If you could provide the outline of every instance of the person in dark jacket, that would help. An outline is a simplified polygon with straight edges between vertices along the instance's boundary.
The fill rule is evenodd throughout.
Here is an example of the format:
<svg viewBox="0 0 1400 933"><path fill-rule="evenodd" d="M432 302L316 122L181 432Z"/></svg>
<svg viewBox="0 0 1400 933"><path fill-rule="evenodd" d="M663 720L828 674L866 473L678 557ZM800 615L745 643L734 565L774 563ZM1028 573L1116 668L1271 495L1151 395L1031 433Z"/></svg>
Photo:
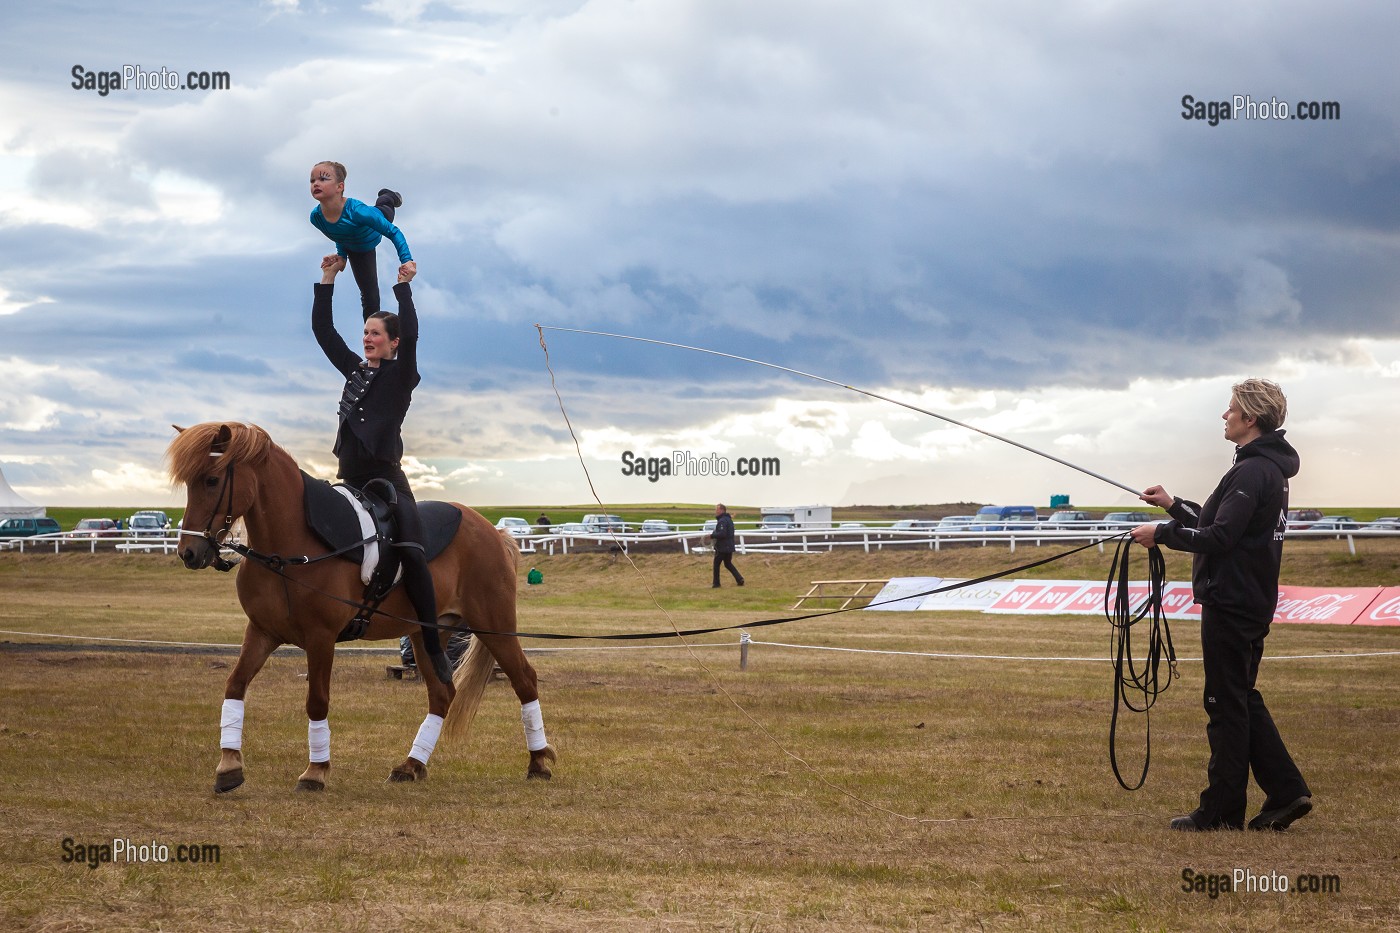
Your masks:
<svg viewBox="0 0 1400 933"><path fill-rule="evenodd" d="M373 479L386 479L396 490L395 519L399 530L395 546L402 563L404 588L421 622L425 649L441 681L451 683L451 670L435 627L438 620L434 586L422 544L423 536L416 501L400 464L403 454L402 425L420 378L416 362L418 323L409 283L416 270L401 268L394 291L400 313L376 312L364 321L363 334L364 359L353 353L335 329L333 319L334 279L347 263L331 255L322 261L322 282L315 286L312 320L314 337L333 366L346 378L339 406L339 425L333 452L338 459L338 475L348 485L361 489Z"/></svg>
<svg viewBox="0 0 1400 933"><path fill-rule="evenodd" d="M1193 554L1192 584L1195 601L1200 604L1205 707L1210 751L1208 783L1194 812L1171 820L1173 830L1244 829L1250 769L1267 797L1259 814L1247 824L1254 830L1282 830L1312 810L1311 791L1289 753L1255 684L1264 644L1277 604L1279 575L1288 506L1289 479L1298 473L1299 457L1280 429L1286 415L1286 399L1276 383L1250 378L1234 386L1225 415L1224 438L1237 445L1234 463L1202 506L1171 496L1159 485L1143 491L1142 501L1167 509L1172 521L1138 526L1130 533L1136 542L1147 547L1164 546Z"/></svg>
<svg viewBox="0 0 1400 933"><path fill-rule="evenodd" d="M712 588L720 588L720 568L722 563L733 576L738 586L744 586L744 579L734 566L732 559L735 549L735 531L733 521L723 503L716 505L716 524L710 536L714 543L713 550L714 554L713 561Z"/></svg>

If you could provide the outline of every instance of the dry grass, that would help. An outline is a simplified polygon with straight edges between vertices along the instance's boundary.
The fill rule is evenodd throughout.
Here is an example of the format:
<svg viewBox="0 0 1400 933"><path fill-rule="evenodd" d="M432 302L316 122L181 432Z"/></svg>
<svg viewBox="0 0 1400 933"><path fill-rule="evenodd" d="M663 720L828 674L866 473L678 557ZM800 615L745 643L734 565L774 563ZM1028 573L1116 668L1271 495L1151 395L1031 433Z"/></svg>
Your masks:
<svg viewBox="0 0 1400 933"><path fill-rule="evenodd" d="M421 685L384 679L384 659L350 654L336 661L331 712L334 769L324 796L291 792L307 755L301 659L276 656L250 690L245 745L250 783L223 799L211 794L226 657L0 649L0 928L34 930L464 929L617 930L1252 929L1397 928L1399 823L1395 658L1266 661L1261 686L1318 798L1318 811L1286 834L1169 834L1166 819L1193 806L1206 760L1198 665L1188 663L1153 715L1153 767L1146 788L1132 795L1116 787L1105 759L1110 674L1106 664L960 660L754 647L748 672L737 671L737 650L575 651L581 643L533 643L547 727L561 757L552 784L527 783L517 703L506 687L492 685L471 740L437 750L426 785L384 784L425 712ZM242 625L229 576L188 573L157 557L0 556L0 629L217 642L237 642ZM708 590L708 560L663 554L639 558L645 579L683 628L781 615L810 579L980 573L1008 559L1004 549L739 558L750 587ZM853 614L753 631L757 640L942 653L1102 656L1108 641L1102 620L901 613ZM632 569L601 554L538 559L546 585L521 588L522 628L566 632L650 631L669 627ZM95 870L62 862L64 840L219 844L218 865L103 865ZM1397 551L1375 545L1353 560L1338 545L1291 548L1288 582L1394 583ZM1340 894L1203 894L1180 891L1182 870L1338 874ZM1279 626L1269 640L1271 656L1400 649L1400 629ZM1047 575L1101 578L1107 560L1093 552ZM1129 768L1141 746L1140 718L1124 731ZM1194 633L1177 630L1179 653L1198 655Z"/></svg>

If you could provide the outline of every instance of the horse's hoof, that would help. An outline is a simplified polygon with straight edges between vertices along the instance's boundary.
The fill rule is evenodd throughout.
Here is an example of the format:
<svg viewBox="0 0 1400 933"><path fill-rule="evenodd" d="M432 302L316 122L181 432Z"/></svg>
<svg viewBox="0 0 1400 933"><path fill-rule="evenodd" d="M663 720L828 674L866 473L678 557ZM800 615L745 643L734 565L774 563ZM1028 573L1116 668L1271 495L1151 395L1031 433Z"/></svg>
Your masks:
<svg viewBox="0 0 1400 933"><path fill-rule="evenodd" d="M299 792L323 792L325 789L325 783L321 781L317 781L308 779L299 779L296 785L295 790Z"/></svg>
<svg viewBox="0 0 1400 933"><path fill-rule="evenodd" d="M427 767L415 759L411 759L404 764L399 765L392 770L387 780L392 783L398 783L422 781L427 780Z"/></svg>
<svg viewBox="0 0 1400 933"><path fill-rule="evenodd" d="M214 793L219 794L230 792L243 784L245 779L243 769L240 768L226 772L216 774L216 781L214 787Z"/></svg>
<svg viewBox="0 0 1400 933"><path fill-rule="evenodd" d="M546 747L538 752L532 753L530 765L527 770L527 780L535 779L548 781L552 779L552 771L550 764L557 761L557 755L552 745L546 745Z"/></svg>

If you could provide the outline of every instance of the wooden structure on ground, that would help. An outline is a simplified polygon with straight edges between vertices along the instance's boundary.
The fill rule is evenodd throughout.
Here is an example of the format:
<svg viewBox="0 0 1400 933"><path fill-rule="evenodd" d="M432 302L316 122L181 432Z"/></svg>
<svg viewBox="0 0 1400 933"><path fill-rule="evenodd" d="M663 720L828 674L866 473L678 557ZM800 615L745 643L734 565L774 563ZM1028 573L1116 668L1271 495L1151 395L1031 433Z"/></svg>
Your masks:
<svg viewBox="0 0 1400 933"><path fill-rule="evenodd" d="M811 586L806 594L799 596L791 609L813 608L804 604L810 601L843 600L836 609L845 609L858 600L863 600L862 606L867 605L890 580L884 579L845 580L825 580L811 581ZM839 592L829 591L826 587L842 587ZM833 608L823 603L817 602L824 609Z"/></svg>

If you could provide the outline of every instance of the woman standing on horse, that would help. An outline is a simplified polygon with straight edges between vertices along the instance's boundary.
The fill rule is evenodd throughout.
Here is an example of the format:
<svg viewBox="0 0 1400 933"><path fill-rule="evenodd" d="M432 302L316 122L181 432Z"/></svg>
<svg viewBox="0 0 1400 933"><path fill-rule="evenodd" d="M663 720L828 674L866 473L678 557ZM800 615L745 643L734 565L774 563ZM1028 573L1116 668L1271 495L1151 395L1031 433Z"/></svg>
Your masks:
<svg viewBox="0 0 1400 933"><path fill-rule="evenodd" d="M374 479L385 480L394 487L397 499L394 510L399 535L395 544L402 562L404 588L421 622L425 649L441 682L451 684L451 671L435 627L438 619L434 586L425 555L421 522L415 499L400 463L403 455L402 425L420 377L417 367L418 322L409 283L416 273L414 268L400 268L394 291L400 313L377 311L365 320L363 331L364 360L353 352L334 328L332 306L335 276L346 267L345 257L327 256L322 260L322 280L315 287L311 329L327 358L346 379L339 405L339 426L334 449L338 462L338 477L351 487L362 488Z"/></svg>

